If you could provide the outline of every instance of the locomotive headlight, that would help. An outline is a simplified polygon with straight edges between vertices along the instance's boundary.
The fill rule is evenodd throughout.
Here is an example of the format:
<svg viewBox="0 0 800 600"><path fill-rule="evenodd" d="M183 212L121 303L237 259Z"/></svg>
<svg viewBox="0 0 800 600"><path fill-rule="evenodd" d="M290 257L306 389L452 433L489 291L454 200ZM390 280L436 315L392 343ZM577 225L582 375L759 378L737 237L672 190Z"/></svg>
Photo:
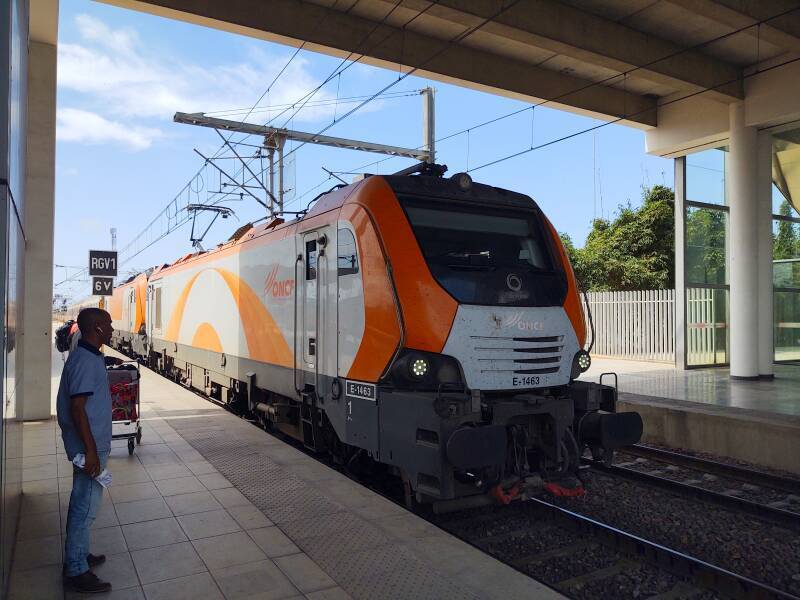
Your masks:
<svg viewBox="0 0 800 600"><path fill-rule="evenodd" d="M584 350L581 350L576 353L573 359L571 373L571 378L574 379L578 378L580 374L588 370L591 365L591 359L589 353Z"/></svg>
<svg viewBox="0 0 800 600"><path fill-rule="evenodd" d="M451 179L456 182L460 189L465 192L470 190L472 186L473 182L471 177L467 173L461 172L462 173L457 173L452 176Z"/></svg>
<svg viewBox="0 0 800 600"><path fill-rule="evenodd" d="M418 350L402 349L383 382L392 385L395 389L402 390L429 391L463 389L464 385L459 363L452 357Z"/></svg>
<svg viewBox="0 0 800 600"><path fill-rule="evenodd" d="M412 377L419 379L423 378L428 373L429 369L429 365L427 360L423 358L414 358L410 363L409 369Z"/></svg>

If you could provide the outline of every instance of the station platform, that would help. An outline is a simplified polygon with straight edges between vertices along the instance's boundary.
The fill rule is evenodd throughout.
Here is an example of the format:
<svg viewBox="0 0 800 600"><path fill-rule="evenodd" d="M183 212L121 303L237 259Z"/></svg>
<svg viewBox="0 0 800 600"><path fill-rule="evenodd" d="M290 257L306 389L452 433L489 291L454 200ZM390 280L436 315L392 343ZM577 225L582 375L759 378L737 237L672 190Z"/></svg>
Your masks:
<svg viewBox="0 0 800 600"><path fill-rule="evenodd" d="M727 368L709 368L678 371L669 364L596 358L585 377L598 382L602 373L617 372L619 395L618 411L635 410L642 415L645 427L644 441L732 458L771 468L800 473L800 364L775 364L775 378L766 380L732 380ZM604 383L611 383L612 379L606 377Z"/></svg>
<svg viewBox="0 0 800 600"><path fill-rule="evenodd" d="M142 443L130 457L124 440L115 440L108 466L115 481L106 493L92 533L92 551L109 557L95 572L114 586L112 594L98 597L129 600L284 599L338 600L342 599L561 598L556 592L488 556L331 469L288 444L156 374L142 368ZM24 423L23 500L10 589L10 600L65 598L61 580L62 549L72 471L64 453L57 424L53 420Z"/></svg>

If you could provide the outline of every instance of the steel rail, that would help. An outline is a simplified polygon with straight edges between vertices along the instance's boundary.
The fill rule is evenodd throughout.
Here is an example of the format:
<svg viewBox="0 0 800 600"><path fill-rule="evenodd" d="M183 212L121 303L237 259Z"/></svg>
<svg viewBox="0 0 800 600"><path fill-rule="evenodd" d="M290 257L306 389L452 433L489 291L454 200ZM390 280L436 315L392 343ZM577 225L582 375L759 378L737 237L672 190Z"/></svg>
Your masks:
<svg viewBox="0 0 800 600"><path fill-rule="evenodd" d="M681 577L687 578L698 585L711 589L727 597L769 599L767 598L798 600L797 597L766 584L735 573L684 553L669 548L563 508L536 497L532 497L526 501L541 508L555 519L568 524L570 528L581 533L587 533L624 553L638 558Z"/></svg>
<svg viewBox="0 0 800 600"><path fill-rule="evenodd" d="M718 492L694 485L624 467L614 465L608 466L600 462L589 459L584 459L594 470L630 480L637 481L668 491L675 492L715 504L724 508L746 513L760 519L770 521L774 524L800 531L800 513L790 511L756 502L743 498Z"/></svg>
<svg viewBox="0 0 800 600"><path fill-rule="evenodd" d="M738 466L652 447L637 444L623 448L619 452L670 464L702 471L748 483L776 489L789 493L800 495L800 479L794 479L771 474L745 467Z"/></svg>

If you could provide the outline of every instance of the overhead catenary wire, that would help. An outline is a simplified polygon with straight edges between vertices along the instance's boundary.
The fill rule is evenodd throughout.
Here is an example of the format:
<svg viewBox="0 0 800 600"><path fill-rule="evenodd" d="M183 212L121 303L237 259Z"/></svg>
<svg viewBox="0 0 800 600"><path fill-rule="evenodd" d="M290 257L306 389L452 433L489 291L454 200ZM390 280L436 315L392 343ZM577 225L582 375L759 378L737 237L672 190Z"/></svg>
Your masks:
<svg viewBox="0 0 800 600"><path fill-rule="evenodd" d="M402 2L402 0L397 0L388 11L361 39L356 50L349 52L347 56L343 58L334 70L327 76L325 80L309 92L297 102L300 104L296 109L284 122L281 128L285 128L288 123L299 113L316 93L329 82L359 62L367 55L360 51L367 40L377 31L379 27L383 26L388 18L395 12ZM429 10L436 3L432 2L403 25L403 29L414 20ZM389 34L374 46L378 47L396 34L396 30L392 30ZM275 117L269 122L273 122L287 112L287 109ZM356 59L348 63L355 54L361 54ZM345 13L347 14L358 2L358 0Z"/></svg>
<svg viewBox="0 0 800 600"><path fill-rule="evenodd" d="M569 134L512 154L485 163L468 170L473 172L529 153L584 134L596 131L619 122L651 111L653 109L644 109L627 115ZM708 92L739 80L736 78L707 88L690 93L684 96L663 102L659 107L668 106ZM800 61L800 57L796 57L774 65L743 75L741 79L747 79Z"/></svg>
<svg viewBox="0 0 800 600"><path fill-rule="evenodd" d="M290 108L296 106L299 102L302 105L285 121L284 126L290 122L294 117L310 100L316 92L324 86L328 82L354 64L361 60L366 54L363 54L354 61L343 68L341 68L356 52L354 51L349 53L347 57L340 62L334 70L325 80L289 106ZM383 24L394 11L401 4L402 0L397 0L396 4L393 7L364 37L359 45L359 50L365 41L366 42L375 30ZM245 180L243 175L245 168L251 164L255 158L250 158L240 169L234 172L234 178L242 174L243 176L243 185L253 180L252 178ZM126 258L132 258L140 253L145 249L161 239L171 232L167 232L167 234L161 236L131 256ZM409 20L406 25L431 8L436 3L431 3L422 10L418 12L416 16ZM270 125L272 123L278 118L290 110L287 108L267 121L266 125ZM344 13L348 13L357 5L359 0L356 0ZM383 38L379 43L383 43L396 33L394 30L390 35ZM266 91L259 99L256 104L257 106L266 94ZM148 226L148 228L160 218L161 214ZM216 158L218 156L219 150L218 153L212 158ZM180 196L186 188L184 188L179 195ZM234 134L232 133L229 138ZM292 58L297 55L295 54Z"/></svg>
<svg viewBox="0 0 800 600"><path fill-rule="evenodd" d="M504 158L470 169L473 171L483 168L491 164L495 164L522 154L530 152L559 142L580 135L593 131L599 128L614 124L611 122L607 122L591 128L545 143ZM800 62L800 56L749 74L743 76L743 78L750 78L782 67L796 62ZM712 90L713 88L709 87L670 101L663 105L673 104ZM320 188L332 178L330 177L303 193L306 195ZM271 232L268 230L257 235L251 239L256 239ZM724 82L715 87L725 85L730 82ZM375 164L375 160L368 164Z"/></svg>
<svg viewBox="0 0 800 600"><path fill-rule="evenodd" d="M170 207L187 189L191 189L191 183L200 176L207 164L205 161L197 172L181 190L153 220L128 244L121 250L121 256L146 233L168 211ZM267 95L278 80L289 67L298 55L304 49L308 42L304 40L274 77L270 83L246 114L243 120L247 119ZM132 259L148 248L185 224L185 222L175 226L174 228L159 236L133 254L125 257L125 261ZM231 140L236 132L231 132L227 139L211 157L217 159L222 151ZM360 0L355 1L346 12L350 11ZM316 28L324 22L324 17L317 22ZM234 174L238 176L245 169L241 169ZM335 7L339 0L335 0L332 7Z"/></svg>
<svg viewBox="0 0 800 600"><path fill-rule="evenodd" d="M486 120L436 139L437 144L523 113L529 111L534 112L536 108L555 102L595 86L599 86L620 78L626 79L628 75L680 55L726 39L753 28L760 28L764 24L797 11L800 7L795 7L775 14L758 21L712 38L680 49L627 70L583 85L558 95ZM674 102L670 101L659 105L654 109L648 109L632 114L624 115L600 126L590 128L578 133L554 140L546 144L537 146L533 145L533 131L531 135L531 145L527 150L508 156L510 158L539 149L560 141L564 141L582 133L592 132L601 127L619 122L651 111ZM336 171L340 174L353 174L372 165L376 166L384 162L398 158L392 156L376 161L372 161L346 171ZM688 98L737 82L738 78L707 87L692 93L688 96L676 100ZM487 163L467 170L471 172L491 165Z"/></svg>
<svg viewBox="0 0 800 600"><path fill-rule="evenodd" d="M545 100L532 106L526 107L472 126L464 130L452 133L436 141L443 141L477 128L483 127L527 110L532 110L547 103L554 102L561 98L577 93L593 86L600 85L609 81L623 77L627 77L628 74L656 63L696 48L730 36L755 26L759 26L764 23L798 9L792 9L776 15L775 15L758 22L720 36L711 40L705 41L688 48L684 48L669 55L639 66L633 68L625 72L608 77L596 82L591 82L579 88ZM553 144L621 121L650 111L655 109L648 109L631 114L626 114L613 120L594 127L535 146L533 144L526 150L474 167L469 171L475 171L534 150L546 147ZM660 105L665 106L723 86L738 80L727 81L716 85L708 87L688 95ZM355 112L375 98L375 93L339 119L336 120L337 123L351 114ZM302 198L302 197L317 189L330 179L329 178L307 191L297 198ZM399 78L396 83L421 68L418 66ZM370 161L367 165L377 165L387 160L391 160L392 156L379 161ZM301 144L290 151L292 153L299 149L305 144ZM766 72L766 69L744 77ZM794 61L788 61L774 67L782 66ZM336 123L333 123L321 131L325 131ZM394 83L382 89L387 91ZM334 70L334 76L338 75L338 70ZM503 9L501 10L507 10L510 6Z"/></svg>
<svg viewBox="0 0 800 600"><path fill-rule="evenodd" d="M800 62L800 56L743 76L743 78L751 78L796 62ZM557 139L523 151L512 156L493 161L491 164L495 164L522 154L563 141L562 139ZM714 88L709 87L692 93L682 97L674 99L663 105L676 103L709 91ZM608 122L564 137L563 139L568 139L614 123ZM332 178L330 177L303 193L306 195L320 188ZM257 239L272 232L271 228L260 233L250 239ZM487 163L471 170L474 171L490 165ZM717 86L725 85L730 82L723 82ZM187 262L191 262L193 259L189 258ZM376 164L374 161L368 164ZM291 210L286 212L293 214ZM340 184L335 187L341 187ZM304 210L299 213L303 214Z"/></svg>
<svg viewBox="0 0 800 600"><path fill-rule="evenodd" d="M358 96L351 96L341 97L337 99L331 98L310 101L306 106L309 108L332 106L338 104L353 104L368 97L368 95L360 95ZM228 116L236 116L248 111L245 107L240 109L234 109L203 112L205 116L223 117ZM422 90L404 90L387 93L379 99L384 100L416 96ZM253 113L259 113L296 106L296 102L291 103L266 105L257 107L253 110Z"/></svg>
<svg viewBox="0 0 800 600"><path fill-rule="evenodd" d="M508 5L504 5L490 16L484 19L476 25L468 28L448 41L439 49L433 53L419 65L412 68L391 82L347 112L343 114L341 118L318 131L314 135L321 135L338 123L347 118L371 102L378 96L387 91L411 75L423 68L433 60L449 49L455 44L465 39L483 27L514 6L518 4L522 0L512 0ZM290 155L306 145L309 142L302 142L287 153L285 157ZM404 28L412 21L417 18L433 5L433 3L428 5L425 9L405 24Z"/></svg>
<svg viewBox="0 0 800 600"><path fill-rule="evenodd" d="M346 65L345 64L351 57L359 52L351 51L328 76L325 80L289 106L294 108L300 102L300 106L284 121L283 128L304 108L318 90L366 56L366 52L362 53L358 58ZM403 0L398 0L393 6L383 17L362 39L357 50L361 50L362 46L372 35L391 15L400 5ZM432 2L413 17L404 23L400 31L404 31L409 24L429 10L437 2ZM264 124L269 126L290 109L285 109ZM393 30L376 45L384 43L393 36L397 34L397 30ZM345 12L345 15L355 7L359 0L355 1ZM298 148L294 147L288 154L284 156L284 160ZM343 117L333 122L336 123L355 111L350 111ZM234 173L235 177L244 171L244 167ZM368 96L368 101L375 100L375 94ZM243 184L249 183L252 179L243 180ZM250 159L247 164L251 163L254 159ZM365 103L362 102L357 109Z"/></svg>

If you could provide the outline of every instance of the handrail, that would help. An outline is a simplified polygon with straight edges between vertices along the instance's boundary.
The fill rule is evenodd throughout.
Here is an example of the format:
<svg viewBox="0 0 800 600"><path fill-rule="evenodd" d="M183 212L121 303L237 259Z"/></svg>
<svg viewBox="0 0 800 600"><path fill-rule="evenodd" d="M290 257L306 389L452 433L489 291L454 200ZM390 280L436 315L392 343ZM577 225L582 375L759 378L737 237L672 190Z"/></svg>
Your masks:
<svg viewBox="0 0 800 600"><path fill-rule="evenodd" d="M319 248L319 241L317 242L318 250L316 273L316 304L315 311L316 315L315 324L315 353L314 357L315 371L315 392L319 398L319 385L320 353L321 346L320 325L321 301L320 301L322 290L322 278L323 270L321 266L323 259L327 266L327 256L325 252L325 247Z"/></svg>
<svg viewBox="0 0 800 600"><path fill-rule="evenodd" d="M300 280L297 271L297 265L303 262L303 253L297 255L294 267L294 274L295 278L294 293L295 298L294 307L293 345L293 372L295 390L299 398L302 395L302 391L298 386L297 353L297 343L298 329L297 325L298 317L298 308L299 296L297 290L300 288L298 284ZM304 291L303 298L305 298L305 279L303 282L303 289Z"/></svg>

